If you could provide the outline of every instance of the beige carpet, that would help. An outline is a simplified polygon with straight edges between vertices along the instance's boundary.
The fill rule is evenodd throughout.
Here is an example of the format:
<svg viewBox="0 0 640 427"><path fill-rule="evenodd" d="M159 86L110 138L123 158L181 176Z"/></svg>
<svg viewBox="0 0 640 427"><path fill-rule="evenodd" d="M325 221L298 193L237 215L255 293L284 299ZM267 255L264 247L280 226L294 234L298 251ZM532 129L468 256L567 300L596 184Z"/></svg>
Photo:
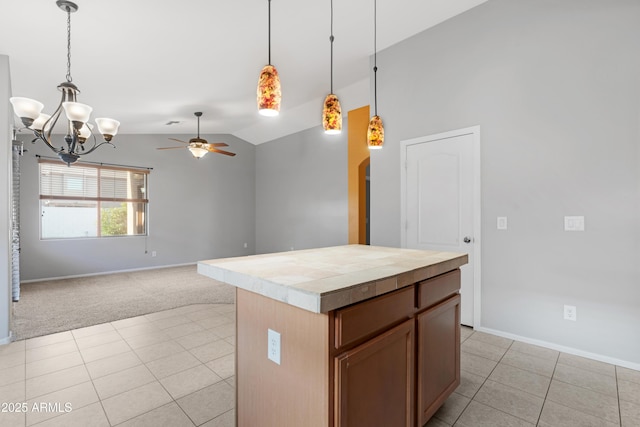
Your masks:
<svg viewBox="0 0 640 427"><path fill-rule="evenodd" d="M13 331L17 340L108 322L197 303L234 303L234 287L197 274L195 265L132 272L22 284L20 301L13 304Z"/></svg>

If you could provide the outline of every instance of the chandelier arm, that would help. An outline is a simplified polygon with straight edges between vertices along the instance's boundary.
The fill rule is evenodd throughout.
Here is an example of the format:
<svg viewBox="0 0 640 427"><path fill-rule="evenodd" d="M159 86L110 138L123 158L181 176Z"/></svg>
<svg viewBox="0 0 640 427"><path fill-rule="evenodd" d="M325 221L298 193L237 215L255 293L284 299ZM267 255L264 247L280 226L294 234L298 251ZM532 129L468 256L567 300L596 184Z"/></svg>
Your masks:
<svg viewBox="0 0 640 427"><path fill-rule="evenodd" d="M101 146L107 144L105 145L110 145L114 148L116 148L116 146L112 143L108 141L105 141L93 146L90 150L83 152L83 155L92 153L94 151Z"/></svg>
<svg viewBox="0 0 640 427"><path fill-rule="evenodd" d="M42 132L39 132L34 130L34 134L36 137L36 139L38 139L45 143L53 152L58 153L64 151L64 148L59 149L53 146L49 141L49 137L44 134L46 133Z"/></svg>
<svg viewBox="0 0 640 427"><path fill-rule="evenodd" d="M51 144L51 134L53 129L57 123L61 113L62 107L62 100L58 107L48 120L44 123L43 128L41 132L34 130L34 134L41 140L53 151L57 153L64 151L64 148L57 148Z"/></svg>
<svg viewBox="0 0 640 427"><path fill-rule="evenodd" d="M80 144L79 145L82 150L82 155L89 153L93 151L97 148L97 139L90 127L89 129L90 135L93 141L93 143L91 147L91 149L87 150L85 146L86 142L86 140L84 143Z"/></svg>

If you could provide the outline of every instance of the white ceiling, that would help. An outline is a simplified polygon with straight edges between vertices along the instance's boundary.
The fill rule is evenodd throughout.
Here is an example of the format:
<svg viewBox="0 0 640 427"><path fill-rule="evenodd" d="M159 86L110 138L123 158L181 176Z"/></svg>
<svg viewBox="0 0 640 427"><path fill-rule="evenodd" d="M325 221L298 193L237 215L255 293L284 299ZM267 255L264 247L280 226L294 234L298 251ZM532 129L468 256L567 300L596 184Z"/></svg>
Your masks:
<svg viewBox="0 0 640 427"><path fill-rule="evenodd" d="M279 70L283 95L281 114L275 118L261 117L257 112L255 97L258 74L267 61L267 0L188 0L174 1L150 0L76 0L80 11L71 15L72 33L72 77L81 92L78 100L95 108L92 117L112 117L121 121L120 133L195 134L196 122L193 112L202 110L201 133L229 133L256 144L320 124L322 102L329 90L329 64L330 0L272 0L272 63ZM66 14L57 7L54 0L13 0L0 6L0 53L10 57L13 95L33 98L45 103L45 112L52 113L59 101L57 85L66 79ZM369 104L369 57L373 52L373 0L334 0L334 91L339 97L345 111ZM378 50L383 49L482 3L487 0L378 0ZM176 125L166 126L169 120L181 121Z"/></svg>

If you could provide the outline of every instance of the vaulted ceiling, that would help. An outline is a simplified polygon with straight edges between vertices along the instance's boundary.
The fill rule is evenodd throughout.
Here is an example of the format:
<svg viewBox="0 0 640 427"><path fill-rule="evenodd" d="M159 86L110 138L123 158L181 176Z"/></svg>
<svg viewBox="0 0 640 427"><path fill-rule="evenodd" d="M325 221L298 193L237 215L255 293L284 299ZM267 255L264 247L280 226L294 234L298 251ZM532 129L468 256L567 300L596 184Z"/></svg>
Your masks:
<svg viewBox="0 0 640 427"><path fill-rule="evenodd" d="M80 10L71 15L71 70L74 82L82 91L78 100L94 107L93 117L112 117L121 121L120 133L151 133L174 134L194 133L195 125L194 111L203 111L201 133L229 133L256 144L320 124L322 101L329 91L330 17L330 0L272 0L271 62L278 69L282 83L283 99L280 117L270 118L258 116L255 99L258 74L267 61L267 0L183 0L176 2L157 0L76 0ZM0 7L0 54L9 55L13 95L34 98L45 104L45 112L51 113L60 100L57 85L66 79L66 14L56 6L55 0L22 0L3 3ZM334 90L346 111L369 103L370 56L373 52L373 0L334 0ZM383 49L482 3L487 0L378 0L378 50ZM167 126L168 121L181 122Z"/></svg>

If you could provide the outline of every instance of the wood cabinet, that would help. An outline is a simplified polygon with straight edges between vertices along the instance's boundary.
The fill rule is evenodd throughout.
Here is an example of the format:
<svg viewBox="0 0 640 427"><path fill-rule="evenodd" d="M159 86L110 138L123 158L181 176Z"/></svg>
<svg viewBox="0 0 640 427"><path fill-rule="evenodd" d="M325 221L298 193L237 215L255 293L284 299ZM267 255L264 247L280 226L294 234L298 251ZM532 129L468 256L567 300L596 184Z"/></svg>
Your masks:
<svg viewBox="0 0 640 427"><path fill-rule="evenodd" d="M417 418L419 422L418 426L423 426L439 408L460 383L460 295L457 294L417 315L417 399Z"/></svg>
<svg viewBox="0 0 640 427"><path fill-rule="evenodd" d="M413 427L414 363L414 320L409 320L348 351L335 358L335 427L369 427L377 425L382 426Z"/></svg>
<svg viewBox="0 0 640 427"><path fill-rule="evenodd" d="M460 271L455 269L448 272L394 291L325 313L314 313L238 288L236 302L237 324L236 380L237 384L237 425L329 427L391 426L396 427L422 427L460 383L460 358ZM267 359L267 328L281 333L281 365Z"/></svg>
<svg viewBox="0 0 640 427"><path fill-rule="evenodd" d="M461 299L459 294L461 275L460 270L457 269L416 284L417 305L416 322L417 355L416 360L416 418L418 426L423 426L439 408L460 383L460 303Z"/></svg>

